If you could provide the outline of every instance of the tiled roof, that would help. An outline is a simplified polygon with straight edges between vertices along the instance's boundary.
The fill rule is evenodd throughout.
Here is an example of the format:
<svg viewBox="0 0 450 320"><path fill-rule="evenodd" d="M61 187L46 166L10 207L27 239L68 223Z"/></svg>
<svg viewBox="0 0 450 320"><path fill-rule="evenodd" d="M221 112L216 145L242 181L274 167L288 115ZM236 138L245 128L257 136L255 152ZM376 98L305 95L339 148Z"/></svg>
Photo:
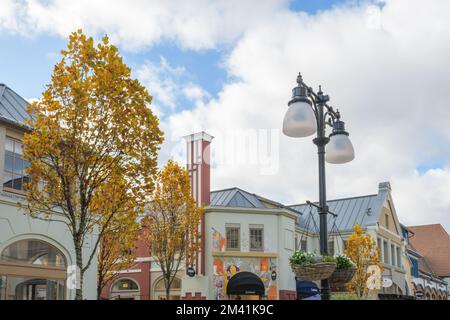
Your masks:
<svg viewBox="0 0 450 320"><path fill-rule="evenodd" d="M430 224L432 225L413 226L407 228L415 234L409 239L413 248L419 252L426 260L434 273L442 277L450 276L450 237L442 225L438 224Z"/></svg>
<svg viewBox="0 0 450 320"><path fill-rule="evenodd" d="M429 263L425 257L421 257L419 260L419 270L423 273L434 276L435 274Z"/></svg>
<svg viewBox="0 0 450 320"><path fill-rule="evenodd" d="M0 119L4 121L8 122L12 124L22 126L26 124L26 120L28 117L26 110L27 105L27 101L7 86L3 84L0 84Z"/></svg>

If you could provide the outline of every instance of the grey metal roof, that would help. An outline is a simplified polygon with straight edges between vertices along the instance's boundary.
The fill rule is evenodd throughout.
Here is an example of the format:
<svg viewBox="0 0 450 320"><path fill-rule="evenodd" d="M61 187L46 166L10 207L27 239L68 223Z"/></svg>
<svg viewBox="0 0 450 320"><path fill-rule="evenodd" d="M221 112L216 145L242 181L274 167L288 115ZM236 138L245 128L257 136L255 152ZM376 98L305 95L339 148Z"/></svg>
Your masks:
<svg viewBox="0 0 450 320"><path fill-rule="evenodd" d="M359 224L364 228L370 225L374 225L378 222L381 209L387 195L387 192L380 191L379 194L332 200L328 201L329 210L338 216L328 215L328 232L336 231L343 232L348 231L352 231L355 224ZM319 216L317 208L306 204L295 205L289 206L292 208L303 213L302 218L298 220L298 226L301 228L314 233L318 232L319 226Z"/></svg>
<svg viewBox="0 0 450 320"><path fill-rule="evenodd" d="M28 102L14 91L4 84L0 84L0 119L15 125L22 126L26 126L26 120L28 116L26 109Z"/></svg>
<svg viewBox="0 0 450 320"><path fill-rule="evenodd" d="M223 207L231 207L254 208L266 208L261 202L256 195L245 191L238 188L230 188L232 189L227 189L215 191L211 191L211 201L210 206Z"/></svg>
<svg viewBox="0 0 450 320"><path fill-rule="evenodd" d="M330 211L338 216L328 215L328 232L343 232L352 231L355 224L359 224L364 228L371 225L375 225L379 220L379 216L383 205L389 192L390 188L380 188L378 194L347 198L332 200L327 201ZM286 206L282 204L262 197L235 187L228 189L220 190L211 192L211 207L256 208L269 208L274 207L288 209L300 215L297 220L297 226L312 233L318 233L319 227L319 215L316 207L306 204L302 204ZM267 203L271 205L264 205Z"/></svg>
<svg viewBox="0 0 450 320"><path fill-rule="evenodd" d="M277 209L285 209L297 214L301 214L293 208L291 208L280 203L260 196L246 191L236 187L233 188L220 190L211 192L211 198L210 207L223 207L242 208Z"/></svg>

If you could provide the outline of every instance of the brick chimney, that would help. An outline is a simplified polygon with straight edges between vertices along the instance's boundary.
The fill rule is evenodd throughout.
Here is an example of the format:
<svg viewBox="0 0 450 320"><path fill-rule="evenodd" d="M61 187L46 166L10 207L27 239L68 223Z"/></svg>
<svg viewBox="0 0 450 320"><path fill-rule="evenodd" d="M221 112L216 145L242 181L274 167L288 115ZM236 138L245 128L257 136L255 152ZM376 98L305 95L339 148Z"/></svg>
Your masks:
<svg viewBox="0 0 450 320"><path fill-rule="evenodd" d="M213 138L212 136L202 131L184 137L187 144L187 169L190 175L191 193L196 202L197 206L208 206L210 202L210 144ZM205 216L203 215L201 219L200 231L201 239L201 249L196 258L196 264L195 268L197 274L205 275L205 255L203 254L205 251Z"/></svg>
<svg viewBox="0 0 450 320"><path fill-rule="evenodd" d="M184 137L187 144L187 170L189 171L191 179L191 188L192 194L198 206L202 205L205 206L210 205L210 144L213 138L212 136L202 131L202 132L192 134Z"/></svg>

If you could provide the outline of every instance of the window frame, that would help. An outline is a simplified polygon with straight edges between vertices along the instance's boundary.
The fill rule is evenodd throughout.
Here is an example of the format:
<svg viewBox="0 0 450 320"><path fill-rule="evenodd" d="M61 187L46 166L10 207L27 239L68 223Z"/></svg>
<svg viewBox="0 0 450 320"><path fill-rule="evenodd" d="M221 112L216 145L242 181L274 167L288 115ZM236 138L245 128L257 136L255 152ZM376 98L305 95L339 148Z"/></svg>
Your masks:
<svg viewBox="0 0 450 320"><path fill-rule="evenodd" d="M393 266L396 266L396 245L391 243L390 249L391 253L390 251L390 257L391 263L389 263Z"/></svg>
<svg viewBox="0 0 450 320"><path fill-rule="evenodd" d="M240 235L241 229L240 224L235 224L231 223L225 225L226 243L226 251L241 251L241 233ZM236 236L237 234L237 244L236 248L232 247L229 246L229 241L231 241L233 240L229 238L229 230L231 230L232 229L237 229Z"/></svg>
<svg viewBox="0 0 450 320"><path fill-rule="evenodd" d="M383 246L383 263L388 264L390 259L388 245L389 245L387 241L386 240L382 240Z"/></svg>
<svg viewBox="0 0 450 320"><path fill-rule="evenodd" d="M396 248L396 263L398 268L402 268L403 267L402 264L402 254L401 249L398 245Z"/></svg>
<svg viewBox="0 0 450 320"><path fill-rule="evenodd" d="M264 225L249 225L249 251L254 252L260 252L264 251ZM253 230L257 231L261 231L261 247L259 248L252 248L252 232Z"/></svg>
<svg viewBox="0 0 450 320"><path fill-rule="evenodd" d="M111 288L111 292L113 293L128 292L133 292L140 291L140 287L138 282L136 280L128 278L118 278L113 284ZM125 289L115 288L117 284L117 286L122 282L127 282L136 285L136 288L132 289Z"/></svg>
<svg viewBox="0 0 450 320"><path fill-rule="evenodd" d="M3 165L4 163L2 174L2 190L7 192L16 194L25 195L26 191L23 186L25 176L27 176L25 170L26 170L25 163L27 162L23 157L23 149L24 145L22 140L18 138L10 136L11 135L6 135L3 147L4 147L4 152ZM15 162L16 158L20 158L22 161L22 170L20 174L21 176L21 189L14 188L14 177L20 175L15 172ZM13 156L12 171L7 170L5 166L7 157L7 152L10 152ZM11 187L4 186L7 175L11 176ZM16 148L16 144L20 144L22 152L18 153L15 152ZM7 145L8 141L12 141L12 151L7 149Z"/></svg>

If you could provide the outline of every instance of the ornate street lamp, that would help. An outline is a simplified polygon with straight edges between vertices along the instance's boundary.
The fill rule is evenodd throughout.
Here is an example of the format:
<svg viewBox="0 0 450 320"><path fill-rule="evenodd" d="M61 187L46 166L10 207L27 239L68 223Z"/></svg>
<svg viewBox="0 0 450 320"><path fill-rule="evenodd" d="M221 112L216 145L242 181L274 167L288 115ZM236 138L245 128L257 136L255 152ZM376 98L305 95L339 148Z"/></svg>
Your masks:
<svg viewBox="0 0 450 320"><path fill-rule="evenodd" d="M304 83L300 73L297 78L298 85L292 91L292 98L288 104L289 108L284 118L283 125L283 133L288 136L297 138L310 136L317 132L316 138L312 141L316 144L318 149L319 171L319 202L318 211L320 219L320 251L322 255L328 255L328 246L327 215L329 211L326 200L325 159L328 163L337 164L349 162L354 159L354 150L348 134L345 130L345 125L341 118L339 111L326 104L329 100L329 96L324 94L319 86L319 92L316 93ZM330 300L330 288L328 280L326 279L321 281L321 292L323 300ZM328 137L326 135L326 125L332 127L332 131Z"/></svg>

